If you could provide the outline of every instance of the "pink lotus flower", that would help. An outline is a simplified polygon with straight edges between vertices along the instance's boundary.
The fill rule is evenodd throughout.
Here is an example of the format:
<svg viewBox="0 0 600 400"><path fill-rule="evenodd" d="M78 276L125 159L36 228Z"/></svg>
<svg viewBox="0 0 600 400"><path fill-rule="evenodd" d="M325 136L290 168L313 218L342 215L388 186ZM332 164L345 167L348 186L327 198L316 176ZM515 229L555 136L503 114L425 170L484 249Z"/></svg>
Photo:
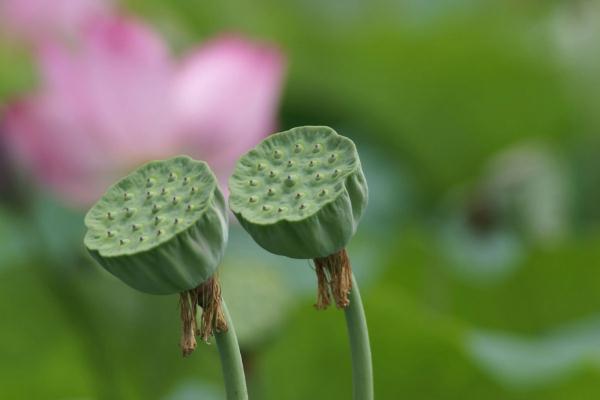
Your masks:
<svg viewBox="0 0 600 400"><path fill-rule="evenodd" d="M0 0L0 25L2 31L6 34L36 43L48 37L59 36L73 36L89 18L105 14L111 7L112 0Z"/></svg>
<svg viewBox="0 0 600 400"><path fill-rule="evenodd" d="M4 136L17 158L38 178L71 204L85 206L96 200L113 181L144 161L183 154L208 161L222 180L229 175L238 156L273 130L283 74L283 59L278 51L240 38L228 37L213 40L198 50L179 65L173 60L161 38L141 24L127 20L102 18L96 20L82 31L78 47L70 49L53 44L44 45L39 53L42 82L39 92L9 107L5 116Z"/></svg>

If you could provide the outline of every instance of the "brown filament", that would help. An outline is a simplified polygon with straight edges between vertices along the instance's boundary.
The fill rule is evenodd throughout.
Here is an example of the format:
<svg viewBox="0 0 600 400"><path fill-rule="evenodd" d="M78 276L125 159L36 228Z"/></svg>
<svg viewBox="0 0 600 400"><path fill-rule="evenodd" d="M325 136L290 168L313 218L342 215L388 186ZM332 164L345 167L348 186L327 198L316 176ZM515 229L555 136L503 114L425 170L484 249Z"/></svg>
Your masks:
<svg viewBox="0 0 600 400"><path fill-rule="evenodd" d="M352 272L350 262L346 250L344 249L325 257L315 258L314 261L318 284L317 302L314 306L318 309L326 309L329 305L332 297L336 304L337 308L346 308L349 304L349 294L352 288Z"/></svg>

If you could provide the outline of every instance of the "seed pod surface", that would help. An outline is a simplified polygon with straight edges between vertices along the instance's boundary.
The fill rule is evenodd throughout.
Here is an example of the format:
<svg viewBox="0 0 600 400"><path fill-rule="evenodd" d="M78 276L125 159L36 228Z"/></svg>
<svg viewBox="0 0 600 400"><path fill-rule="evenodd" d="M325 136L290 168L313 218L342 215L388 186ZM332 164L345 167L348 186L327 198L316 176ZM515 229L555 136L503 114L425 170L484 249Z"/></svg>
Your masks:
<svg viewBox="0 0 600 400"><path fill-rule="evenodd" d="M237 161L235 170L229 181L230 194L229 203L232 212L257 243L270 252L294 258L312 258L328 256L346 246L355 231L368 200L368 190L355 145L351 140L338 134L332 128L319 126L305 126L271 135Z"/></svg>
<svg viewBox="0 0 600 400"><path fill-rule="evenodd" d="M154 294L164 294L179 293L196 287L213 275L224 253L228 232L225 201L214 175L205 162L194 160L186 156L180 156L165 160L148 162L109 188L100 200L90 209L85 218L85 224L88 229L84 242L92 257L103 267L130 286L141 291Z"/></svg>

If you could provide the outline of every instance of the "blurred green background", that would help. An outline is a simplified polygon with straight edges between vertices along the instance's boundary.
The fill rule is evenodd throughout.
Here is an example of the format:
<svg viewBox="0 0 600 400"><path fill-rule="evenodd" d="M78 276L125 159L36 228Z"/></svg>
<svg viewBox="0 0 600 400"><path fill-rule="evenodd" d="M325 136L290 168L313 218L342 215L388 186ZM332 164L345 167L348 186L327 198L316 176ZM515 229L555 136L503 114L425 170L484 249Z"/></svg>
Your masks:
<svg viewBox="0 0 600 400"><path fill-rule="evenodd" d="M402 1L320 0L202 2L187 0L127 0L123 6L159 29L178 52L219 32L234 32L279 44L290 63L280 110L280 129L307 124L328 124L357 142L370 189L370 207L349 250L362 289L372 343L376 393L378 399L594 399L600 397L600 147L600 4L590 1L406 0ZM0 212L0 399L222 399L223 387L215 346L201 346L191 358L182 359L177 348L179 329L176 298L151 296L133 291L92 263L82 252L83 216L65 208L46 194L20 189L18 170L2 176ZM308 263L277 258L258 248L236 224L222 270L223 288L239 332L254 399L351 399L349 352L342 312L313 310L315 278ZM0 52L0 102L33 85L34 79L26 54L4 46Z"/></svg>

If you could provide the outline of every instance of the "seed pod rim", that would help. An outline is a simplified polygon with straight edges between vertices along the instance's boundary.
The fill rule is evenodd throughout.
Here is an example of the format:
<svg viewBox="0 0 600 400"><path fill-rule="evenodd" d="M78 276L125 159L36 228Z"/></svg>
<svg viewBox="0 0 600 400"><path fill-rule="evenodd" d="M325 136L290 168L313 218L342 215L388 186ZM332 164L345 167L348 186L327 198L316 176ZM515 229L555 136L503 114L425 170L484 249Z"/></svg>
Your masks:
<svg viewBox="0 0 600 400"><path fill-rule="evenodd" d="M206 162L200 160L196 160L186 155L179 155L163 160L152 160L136 168L128 174L109 186L102 196L92 205L86 214L84 219L84 223L87 230L84 240L85 247L90 251L94 251L100 256L106 258L126 256L133 256L153 250L175 239L179 235L193 228L196 224L205 214L209 208L215 195L215 189L220 190L218 186L218 180ZM169 163L179 162L177 161L199 166L199 170L204 180L203 183L210 185L205 187L199 192L201 196L201 208L195 207L193 210L195 218L186 220L169 233L164 235L160 238L149 241L144 245L140 245L136 247L127 247L117 250L107 250L95 244L93 239L94 229L98 228L96 221L96 214L100 206L107 203L106 197L113 192L118 192L124 184L154 168ZM191 190L192 185L188 184Z"/></svg>
<svg viewBox="0 0 600 400"><path fill-rule="evenodd" d="M242 218L251 224L259 226L267 226L287 222L293 223L300 222L316 216L326 207L338 201L340 195L344 194L347 178L357 173L362 174L362 167L355 143L349 138L339 134L332 128L327 126L311 125L306 125L275 133L270 135L264 139L253 148L241 156L236 163L233 173L229 178L228 184L230 192L229 201L229 207L236 216ZM240 168L249 167L245 163L256 156L259 148L269 146L271 142L275 142L280 138L290 134L303 136L311 132L309 130L315 130L318 134L329 135L343 146L349 147L343 151L349 153L349 157L353 162L352 168L345 168L338 172L335 178L335 184L328 187L333 187L334 192L327 194L327 200L320 203L317 208L313 208L310 213L306 212L302 215L295 213L291 215L288 213L278 218L274 218L270 220L257 220L251 216L246 209L235 203L234 197L236 193L235 182L241 174L238 172Z"/></svg>

